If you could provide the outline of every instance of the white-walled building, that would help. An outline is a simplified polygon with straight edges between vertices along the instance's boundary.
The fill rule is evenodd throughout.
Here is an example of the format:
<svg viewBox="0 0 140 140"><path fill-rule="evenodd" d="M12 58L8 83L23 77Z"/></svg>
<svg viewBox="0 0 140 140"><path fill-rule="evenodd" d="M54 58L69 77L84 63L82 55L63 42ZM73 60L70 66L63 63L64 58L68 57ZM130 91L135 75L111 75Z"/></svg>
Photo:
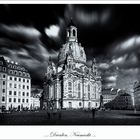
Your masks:
<svg viewBox="0 0 140 140"><path fill-rule="evenodd" d="M4 57L0 57L0 107L4 106L7 110L13 108L17 108L21 110L21 109L26 107L29 108L30 106L31 87L31 80L29 72L22 66L15 62L6 60L5 61Z"/></svg>
<svg viewBox="0 0 140 140"><path fill-rule="evenodd" d="M33 96L35 97L31 97L31 104L30 109L33 110L31 109L35 110L33 109L39 109L40 107L40 97L38 96Z"/></svg>
<svg viewBox="0 0 140 140"><path fill-rule="evenodd" d="M42 89L38 88L32 88L31 91L31 104L30 109L32 110L36 109L40 109L40 99L42 91Z"/></svg>
<svg viewBox="0 0 140 140"><path fill-rule="evenodd" d="M86 59L86 55L84 49L78 41L77 34L77 29L75 25L71 22L68 26L67 31L66 43L62 45L62 47L60 50L58 57L58 63L54 64L51 59L49 60L47 68L47 71L45 75L44 84L44 91L42 97L43 101L43 105L47 108L51 107L54 108L90 108L94 107L95 108L99 107L100 103L101 87L101 77L99 76L95 59L93 59L92 64L93 65L88 65Z"/></svg>

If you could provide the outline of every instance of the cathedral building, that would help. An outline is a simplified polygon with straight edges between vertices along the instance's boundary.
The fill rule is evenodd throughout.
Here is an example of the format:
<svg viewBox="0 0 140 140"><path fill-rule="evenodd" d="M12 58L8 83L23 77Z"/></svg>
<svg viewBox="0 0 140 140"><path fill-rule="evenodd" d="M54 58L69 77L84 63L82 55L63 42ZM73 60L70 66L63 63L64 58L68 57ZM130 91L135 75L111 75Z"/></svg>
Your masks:
<svg viewBox="0 0 140 140"><path fill-rule="evenodd" d="M43 104L41 105L47 108L55 108L59 109L66 108L77 108L75 109L82 108L97 108L100 106L101 84L101 78L99 74L98 73L97 66L95 58L93 59L92 64L93 65L88 65L87 62L86 55L84 49L78 41L77 33L77 29L73 22L71 20L71 22L68 26L66 32L66 40L65 44L63 44L58 56L58 63L56 64L52 61L50 57L47 68L47 72L45 73L44 84L44 91L42 95Z"/></svg>

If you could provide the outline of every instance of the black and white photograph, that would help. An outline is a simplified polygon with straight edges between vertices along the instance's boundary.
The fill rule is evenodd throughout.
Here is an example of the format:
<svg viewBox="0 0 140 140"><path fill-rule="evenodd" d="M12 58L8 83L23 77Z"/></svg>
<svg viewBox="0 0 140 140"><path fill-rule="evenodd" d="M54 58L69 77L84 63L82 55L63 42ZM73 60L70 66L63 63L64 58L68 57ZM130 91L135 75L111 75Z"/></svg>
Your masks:
<svg viewBox="0 0 140 140"><path fill-rule="evenodd" d="M92 126L121 125L140 125L140 15L140 4L0 4L0 126L27 125L39 125L43 126L62 125L88 125Z"/></svg>

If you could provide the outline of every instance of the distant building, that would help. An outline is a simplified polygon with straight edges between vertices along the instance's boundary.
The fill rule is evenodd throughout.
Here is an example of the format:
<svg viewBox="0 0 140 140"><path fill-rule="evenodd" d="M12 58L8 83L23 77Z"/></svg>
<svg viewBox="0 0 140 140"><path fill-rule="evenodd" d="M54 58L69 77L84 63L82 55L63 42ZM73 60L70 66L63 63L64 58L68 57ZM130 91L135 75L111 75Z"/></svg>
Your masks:
<svg viewBox="0 0 140 140"><path fill-rule="evenodd" d="M84 49L78 41L77 33L77 29L71 20L71 23L68 25L67 30L66 43L62 45L62 47L60 50L58 57L58 63L54 64L51 59L50 59L48 63L47 70L44 80L44 91L42 97L43 95L44 106L48 107L59 108L92 108L92 107L96 108L100 106L101 84L101 78L98 72L97 67L96 60L94 59L93 58L92 65L88 65L87 63L86 56Z"/></svg>
<svg viewBox="0 0 140 140"><path fill-rule="evenodd" d="M31 89L31 78L29 72L24 67L13 61L9 61L4 59L4 57L0 57L0 108L4 108L8 110L8 109L17 108L20 110L23 108L27 107L28 108L30 107L30 103Z"/></svg>
<svg viewBox="0 0 140 140"><path fill-rule="evenodd" d="M119 92L117 96L111 101L107 103L103 106L105 106L105 108L116 109L117 111L117 109L121 110L125 110L132 109L133 108L133 104L131 95L123 91Z"/></svg>
<svg viewBox="0 0 140 140"><path fill-rule="evenodd" d="M108 88L107 88L106 89L102 89L103 103L105 104L115 99L115 97L119 94L117 93L121 90L120 89Z"/></svg>
<svg viewBox="0 0 140 140"><path fill-rule="evenodd" d="M31 109L35 110L33 109L39 109L40 107L40 96L36 95L37 96L31 97L31 102L30 109L33 110Z"/></svg>
<svg viewBox="0 0 140 140"><path fill-rule="evenodd" d="M138 81L134 83L134 105L137 110L140 110L140 82Z"/></svg>
<svg viewBox="0 0 140 140"><path fill-rule="evenodd" d="M34 109L32 110L36 109L39 109L40 107L40 99L42 91L42 89L34 88L32 88L31 93L31 102L30 109Z"/></svg>

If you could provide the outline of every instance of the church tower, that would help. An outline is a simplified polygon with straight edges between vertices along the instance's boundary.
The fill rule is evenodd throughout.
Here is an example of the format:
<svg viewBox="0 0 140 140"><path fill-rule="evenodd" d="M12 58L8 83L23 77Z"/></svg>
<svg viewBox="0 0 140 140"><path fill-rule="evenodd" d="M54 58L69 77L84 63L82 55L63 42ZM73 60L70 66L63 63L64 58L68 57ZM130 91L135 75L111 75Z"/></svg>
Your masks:
<svg viewBox="0 0 140 140"><path fill-rule="evenodd" d="M78 42L77 37L77 29L75 25L72 20L71 21L67 28L67 39L65 40L69 41L73 41Z"/></svg>
<svg viewBox="0 0 140 140"><path fill-rule="evenodd" d="M66 30L66 43L62 45L62 48L61 48L58 56L58 60L60 64L61 64L65 61L67 54L71 54L71 57L72 55L74 60L79 62L86 63L86 55L84 49L81 45L82 44L78 42L78 35L77 28L71 19L70 25L69 23Z"/></svg>

